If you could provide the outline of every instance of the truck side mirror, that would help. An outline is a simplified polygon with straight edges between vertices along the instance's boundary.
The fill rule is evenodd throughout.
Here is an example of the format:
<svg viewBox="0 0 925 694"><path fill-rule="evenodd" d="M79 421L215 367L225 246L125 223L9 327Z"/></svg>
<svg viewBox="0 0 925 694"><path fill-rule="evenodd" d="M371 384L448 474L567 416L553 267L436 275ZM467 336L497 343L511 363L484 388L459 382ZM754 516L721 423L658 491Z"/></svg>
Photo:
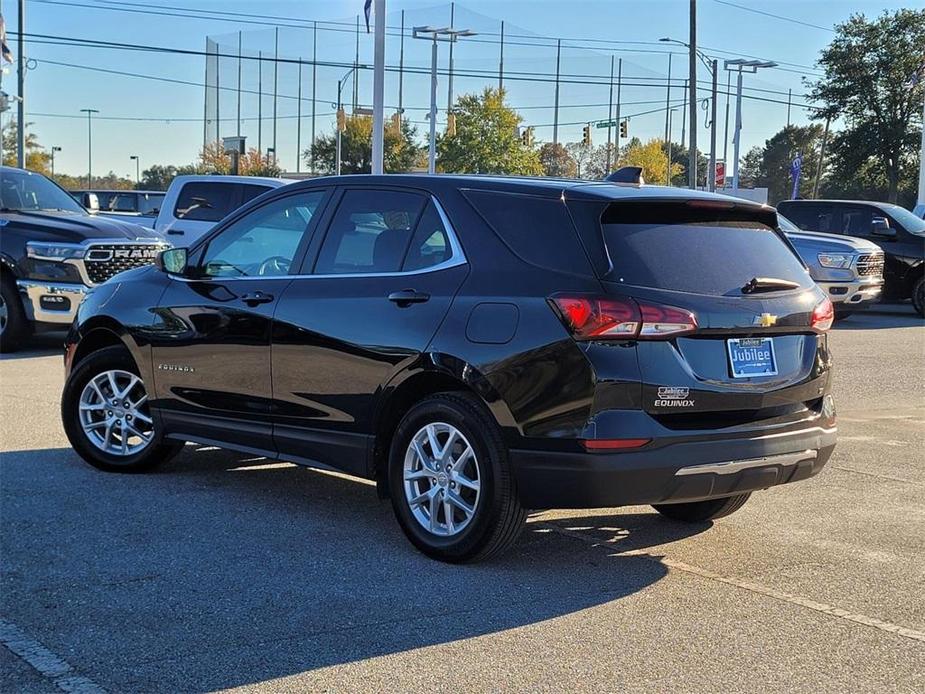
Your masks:
<svg viewBox="0 0 925 694"><path fill-rule="evenodd" d="M872 220L872 231L873 235L880 236L886 238L896 238L896 230L889 226L889 221L884 217L874 217Z"/></svg>
<svg viewBox="0 0 925 694"><path fill-rule="evenodd" d="M100 212L99 211L100 208L99 201L97 194L93 193L86 193L85 196L85 205L88 210L92 213Z"/></svg>
<svg viewBox="0 0 925 694"><path fill-rule="evenodd" d="M158 253L155 259L155 264L157 268L163 272L170 274L183 275L186 271L188 259L187 248L171 248Z"/></svg>

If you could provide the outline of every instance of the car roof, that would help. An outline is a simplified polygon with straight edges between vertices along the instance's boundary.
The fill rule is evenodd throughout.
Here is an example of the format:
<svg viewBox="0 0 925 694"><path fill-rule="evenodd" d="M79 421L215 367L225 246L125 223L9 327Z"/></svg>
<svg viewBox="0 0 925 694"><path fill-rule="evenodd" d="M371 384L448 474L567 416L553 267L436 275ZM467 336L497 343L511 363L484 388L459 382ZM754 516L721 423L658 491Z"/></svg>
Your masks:
<svg viewBox="0 0 925 694"><path fill-rule="evenodd" d="M891 203L876 201L864 200L826 199L815 199L811 200L805 199L783 200L777 205L783 205L815 203L835 204L868 205L874 206L883 209L888 209L901 207Z"/></svg>
<svg viewBox="0 0 925 694"><path fill-rule="evenodd" d="M76 189L70 192L79 193L115 193L119 194L134 193L155 194L164 195L165 191L133 189L105 189L92 188L88 189Z"/></svg>
<svg viewBox="0 0 925 694"><path fill-rule="evenodd" d="M760 208L765 206L745 199L703 191L654 185L617 183L582 179L543 177L486 175L476 174L387 174L381 175L351 174L337 177L329 176L300 181L296 185L307 187L336 183L340 185L395 185L422 188L433 190L448 188L467 189L480 189L501 192L554 196L564 195L572 199L624 200L688 200L692 199L719 200Z"/></svg>
<svg viewBox="0 0 925 694"><path fill-rule="evenodd" d="M207 182L230 183L256 183L278 187L295 182L292 180L286 180L278 178L236 175L203 174L178 175L172 180L183 182Z"/></svg>

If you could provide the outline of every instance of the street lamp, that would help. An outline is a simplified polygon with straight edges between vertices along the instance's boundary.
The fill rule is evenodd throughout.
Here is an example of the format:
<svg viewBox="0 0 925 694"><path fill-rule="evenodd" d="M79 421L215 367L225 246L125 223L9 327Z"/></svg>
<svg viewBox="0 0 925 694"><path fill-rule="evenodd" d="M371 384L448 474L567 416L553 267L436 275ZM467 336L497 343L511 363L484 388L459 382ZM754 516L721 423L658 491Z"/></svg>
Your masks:
<svg viewBox="0 0 925 694"><path fill-rule="evenodd" d="M758 69L777 67L777 63L770 61L748 60L740 58L724 61L724 70L737 73L736 114L734 138L733 184L732 188L734 195L739 189L739 156L742 119L741 109L742 93L742 78L743 72L756 73Z"/></svg>
<svg viewBox="0 0 925 694"><path fill-rule="evenodd" d="M476 32L467 29L459 30L450 27L436 28L428 26L413 27L413 38L432 41L431 64L431 97L430 108L428 173L435 174L436 146L437 87L437 41L454 43L461 37L475 36Z"/></svg>
<svg viewBox="0 0 925 694"><path fill-rule="evenodd" d="M99 110L86 108L79 111L87 113L88 123L88 170L87 187L88 189L92 188L92 114L99 113Z"/></svg>
<svg viewBox="0 0 925 694"><path fill-rule="evenodd" d="M695 48L695 54L707 68L712 77L711 132L711 141L709 171L707 175L707 184L711 192L715 190L716 144L716 125L718 60L712 60L702 52ZM689 157L689 166L693 166L696 173L697 157L696 147L692 145ZM690 44L667 37L662 37L659 41L680 45L690 49ZM691 122L691 131L693 135L696 131L696 119L692 117ZM695 174L693 187L696 187L696 176ZM696 135L692 141L696 143Z"/></svg>
<svg viewBox="0 0 925 694"><path fill-rule="evenodd" d="M63 150L60 146L52 146L51 151L51 173L53 178L55 175L55 153Z"/></svg>
<svg viewBox="0 0 925 694"><path fill-rule="evenodd" d="M136 185L140 184L140 161L138 155L130 155L130 160L135 160L136 170Z"/></svg>

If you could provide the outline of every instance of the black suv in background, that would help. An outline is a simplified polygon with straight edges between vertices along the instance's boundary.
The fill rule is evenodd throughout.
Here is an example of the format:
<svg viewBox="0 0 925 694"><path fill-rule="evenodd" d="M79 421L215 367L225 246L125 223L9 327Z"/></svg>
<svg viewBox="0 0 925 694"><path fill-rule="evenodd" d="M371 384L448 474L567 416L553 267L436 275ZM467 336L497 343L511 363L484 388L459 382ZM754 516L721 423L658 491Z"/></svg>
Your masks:
<svg viewBox="0 0 925 694"><path fill-rule="evenodd" d="M834 310L779 230L774 209L715 195L665 188L551 179L448 176L363 176L306 180L266 193L232 214L190 248L162 252L157 266L126 271L87 296L67 340L61 417L74 449L92 465L115 472L147 469L172 457L187 440L340 471L377 481L409 539L428 555L448 561L480 560L513 543L530 509L648 504L672 519L700 522L733 513L754 491L811 477L830 459L836 435L827 334Z"/></svg>
<svg viewBox="0 0 925 694"><path fill-rule="evenodd" d="M789 200L778 203L777 210L801 229L863 238L876 243L885 253L883 301L899 301L911 298L914 308L920 315L925 316L925 221L904 208L887 203L839 200Z"/></svg>

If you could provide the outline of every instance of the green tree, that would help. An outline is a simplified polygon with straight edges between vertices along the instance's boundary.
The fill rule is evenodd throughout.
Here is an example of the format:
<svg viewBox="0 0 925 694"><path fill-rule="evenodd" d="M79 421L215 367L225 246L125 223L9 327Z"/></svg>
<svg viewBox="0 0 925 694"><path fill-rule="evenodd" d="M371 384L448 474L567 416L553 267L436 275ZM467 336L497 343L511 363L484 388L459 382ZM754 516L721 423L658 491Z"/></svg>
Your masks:
<svg viewBox="0 0 925 694"><path fill-rule="evenodd" d="M342 133L341 152L341 173L371 173L372 153L372 118L365 116L348 116L346 120L346 130ZM400 132L396 133L391 124L385 128L383 170L388 173L400 173L410 171L419 164L420 148L415 143L416 129L406 120L401 120ZM310 149L305 150L302 155L306 165L310 165L313 155L316 168L323 173L332 174L336 169L336 133L317 136Z"/></svg>
<svg viewBox="0 0 925 694"><path fill-rule="evenodd" d="M854 137L850 135L846 137L844 133L837 133L829 139L826 150L826 171L820 186L819 197L840 199L887 200L889 193L889 182L876 157L859 155L854 145ZM908 157L900 168L901 174L898 184L897 203L908 208L912 207L916 204L918 166L914 157Z"/></svg>
<svg viewBox="0 0 925 694"><path fill-rule="evenodd" d="M744 156L740 169L740 182L748 186L768 188L769 203L774 204L791 197L792 189L792 181L790 175L791 163L798 153L802 155L802 170L799 193L800 197L810 197L817 172L818 158L823 132L823 126L816 124L805 126L787 126L768 139L763 147L754 147Z"/></svg>
<svg viewBox="0 0 925 694"><path fill-rule="evenodd" d="M566 147L560 144L551 143L545 143L539 148L538 155L544 171L544 175L554 177L567 177L571 178L577 176L577 167L576 162Z"/></svg>
<svg viewBox="0 0 925 694"><path fill-rule="evenodd" d="M810 84L810 100L824 105L812 115L817 119L843 119L846 126L841 138L856 160L872 159L882 171L887 183L887 199L896 202L903 171L914 159L921 117L921 106L925 93L925 84L909 85L909 79L922 63L925 43L925 10L901 9L892 13L886 12L873 21L860 14L853 15L844 23L836 26L837 37L822 52L818 65L826 75Z"/></svg>
<svg viewBox="0 0 925 694"><path fill-rule="evenodd" d="M32 123L26 123L25 148L26 152L25 161L25 168L48 175L50 170L51 155L39 144L37 136L31 129ZM16 166L18 159L18 124L14 119L4 127L2 140L3 150L3 164L9 166Z"/></svg>
<svg viewBox="0 0 925 694"><path fill-rule="evenodd" d="M142 172L141 180L138 187L143 190L166 190L172 181L179 173L177 167L170 165L164 165L156 164Z"/></svg>
<svg viewBox="0 0 925 694"><path fill-rule="evenodd" d="M523 144L518 132L522 118L517 112L504 103L505 94L504 90L485 88L481 94L467 94L459 97L454 107L456 118L456 135L440 135L437 142L438 167L444 172L528 175L543 175L543 166L536 150Z"/></svg>
<svg viewBox="0 0 925 694"><path fill-rule="evenodd" d="M622 150L618 166L637 166L642 168L642 176L646 182L654 184L662 184L667 178L669 164L663 141L659 139L652 139L644 143L635 138ZM671 175L673 176L680 172L681 168L679 164L671 163Z"/></svg>

